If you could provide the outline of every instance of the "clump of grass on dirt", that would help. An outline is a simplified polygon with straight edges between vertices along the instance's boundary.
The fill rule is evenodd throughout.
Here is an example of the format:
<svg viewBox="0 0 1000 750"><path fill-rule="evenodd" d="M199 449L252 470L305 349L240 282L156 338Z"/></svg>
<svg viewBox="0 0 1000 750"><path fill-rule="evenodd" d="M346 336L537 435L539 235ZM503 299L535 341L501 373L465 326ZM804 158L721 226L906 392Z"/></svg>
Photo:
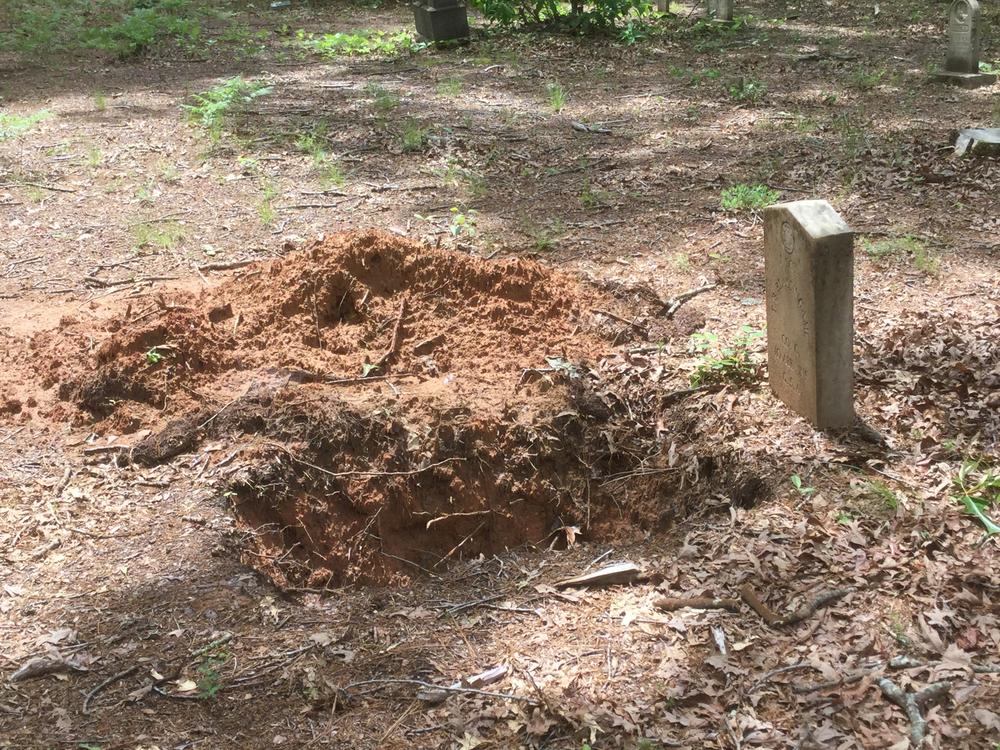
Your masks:
<svg viewBox="0 0 1000 750"><path fill-rule="evenodd" d="M936 276L940 269L940 258L923 242L910 234L900 237L892 237L881 240L873 241L867 237L862 239L861 245L866 255L877 265L883 265L888 261L895 258L909 257L916 269L929 276Z"/></svg>
<svg viewBox="0 0 1000 750"><path fill-rule="evenodd" d="M260 80L248 80L238 76L225 80L208 90L192 95L193 104L183 104L182 109L187 113L189 121L207 129L214 141L221 137L223 125L227 116L230 116L235 108L271 92L272 88Z"/></svg>
<svg viewBox="0 0 1000 750"><path fill-rule="evenodd" d="M405 124L401 139L401 144L403 152L416 152L424 150L427 145L429 137L429 130L416 121L410 121Z"/></svg>
<svg viewBox="0 0 1000 750"><path fill-rule="evenodd" d="M262 224L266 227L272 224L276 216L276 210L274 206L274 202L280 195L280 190L271 181L264 181L262 184L262 191L261 200L258 204L257 209L258 216Z"/></svg>
<svg viewBox="0 0 1000 750"><path fill-rule="evenodd" d="M603 207L608 205L612 202L613 198L612 194L607 191L593 186L588 179L584 185L579 195L579 201L581 206L586 209L591 209Z"/></svg>
<svg viewBox="0 0 1000 750"><path fill-rule="evenodd" d="M386 116L399 106L400 102L399 96L395 93L383 87L376 84L368 84L364 89L367 94L372 97L372 105L377 114L381 116Z"/></svg>
<svg viewBox="0 0 1000 750"><path fill-rule="evenodd" d="M378 30L364 30L317 35L308 33L300 29L296 34L296 42L300 48L328 58L343 56L368 55L374 54L385 55L394 55L418 49L420 47L411 34L403 31L391 33Z"/></svg>
<svg viewBox="0 0 1000 750"><path fill-rule="evenodd" d="M749 185L741 183L723 189L721 196L721 205L724 210L732 212L744 212L760 210L777 201L780 196L779 192L761 184Z"/></svg>
<svg viewBox="0 0 1000 750"><path fill-rule="evenodd" d="M185 236L183 228L178 222L172 221L157 222L150 221L137 223L133 227L133 238L135 247L139 248L154 247L162 249L171 249L181 242Z"/></svg>
<svg viewBox="0 0 1000 750"><path fill-rule="evenodd" d="M691 335L691 349L700 356L690 377L692 387L722 384L746 386L755 382L760 378L760 363L753 351L755 342L763 336L763 332L744 325L729 345L721 343L718 335L710 331L703 331Z"/></svg>
<svg viewBox="0 0 1000 750"><path fill-rule="evenodd" d="M859 91L871 91L881 84L887 74L886 70L881 68L871 69L864 67L859 67L852 72L849 81L850 85Z"/></svg>
<svg viewBox="0 0 1000 750"><path fill-rule="evenodd" d="M38 123L51 117L52 115L48 110L41 110L28 115L19 115L11 113L0 112L0 141L17 137L29 131Z"/></svg>
<svg viewBox="0 0 1000 750"><path fill-rule="evenodd" d="M759 104L765 98L766 92L766 85L758 80L751 78L741 78L729 88L729 94L734 101L747 104Z"/></svg>
<svg viewBox="0 0 1000 750"><path fill-rule="evenodd" d="M567 101L566 92L558 82L552 82L546 85L546 90L549 107L556 113L560 113L565 106Z"/></svg>

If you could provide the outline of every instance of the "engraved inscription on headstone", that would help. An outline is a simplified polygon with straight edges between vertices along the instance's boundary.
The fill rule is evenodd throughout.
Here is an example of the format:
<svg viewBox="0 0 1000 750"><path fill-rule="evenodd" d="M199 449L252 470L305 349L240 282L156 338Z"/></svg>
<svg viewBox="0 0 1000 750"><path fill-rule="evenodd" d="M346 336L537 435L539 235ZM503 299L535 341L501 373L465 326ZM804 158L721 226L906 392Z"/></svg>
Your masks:
<svg viewBox="0 0 1000 750"><path fill-rule="evenodd" d="M764 213L767 336L768 342L768 367L771 389L781 400L820 429L848 428L854 421L853 392L853 232L827 201L807 200L770 206Z"/></svg>
<svg viewBox="0 0 1000 750"><path fill-rule="evenodd" d="M979 73L979 65L982 25L982 14L978 0L954 0L950 8L949 17L949 42L947 58L944 71L938 74L937 78L969 88L973 88L991 84L996 81L996 74Z"/></svg>

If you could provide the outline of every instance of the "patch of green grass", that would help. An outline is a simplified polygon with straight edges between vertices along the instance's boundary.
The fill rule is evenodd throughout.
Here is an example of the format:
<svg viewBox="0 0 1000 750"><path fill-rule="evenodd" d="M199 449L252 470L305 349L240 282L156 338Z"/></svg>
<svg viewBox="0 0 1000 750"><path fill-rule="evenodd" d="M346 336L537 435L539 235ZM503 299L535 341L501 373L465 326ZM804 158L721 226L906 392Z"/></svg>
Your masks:
<svg viewBox="0 0 1000 750"><path fill-rule="evenodd" d="M153 247L163 249L171 249L183 241L185 235L182 226L174 221L155 222L151 221L137 223L132 227L134 246L140 248Z"/></svg>
<svg viewBox="0 0 1000 750"><path fill-rule="evenodd" d="M560 113L565 106L567 101L566 93L562 86L557 82L550 82L546 87L549 107L556 113Z"/></svg>
<svg viewBox="0 0 1000 750"><path fill-rule="evenodd" d="M277 186L270 182L265 180L262 184L262 190L261 199L257 207L257 214L262 224L266 227L271 225L276 217L276 210L273 205L275 200L280 196L280 191Z"/></svg>
<svg viewBox="0 0 1000 750"><path fill-rule="evenodd" d="M381 86L374 84L370 84L365 87L365 92L372 97L372 105L374 109L379 115L384 116L389 114L400 105L400 99L397 94Z"/></svg>
<svg viewBox="0 0 1000 750"><path fill-rule="evenodd" d="M101 165L103 161L103 154L100 148L94 146L89 148L85 159L86 163L91 169L95 169Z"/></svg>
<svg viewBox="0 0 1000 750"><path fill-rule="evenodd" d="M208 90L192 95L193 104L182 104L182 108L187 114L189 121L207 129L214 140L220 138L226 117L231 115L237 107L248 103L271 92L272 88L261 81L244 79L238 76L223 81Z"/></svg>
<svg viewBox="0 0 1000 750"><path fill-rule="evenodd" d="M688 271L691 267L690 255L682 251L678 251L672 257L671 261L676 268L682 271Z"/></svg>
<svg viewBox="0 0 1000 750"><path fill-rule="evenodd" d="M462 92L464 84L461 78L456 77L452 77L439 82L436 86L436 91L439 95L447 97L456 97Z"/></svg>
<svg viewBox="0 0 1000 750"><path fill-rule="evenodd" d="M410 121L405 125L401 138L401 144L404 152L415 152L425 150L429 139L429 132L427 128L422 126L417 121Z"/></svg>
<svg viewBox="0 0 1000 750"><path fill-rule="evenodd" d="M940 269L940 260L937 254L928 248L925 243L910 234L900 237L890 237L885 239L874 241L866 237L862 239L861 245L865 253L874 264L881 265L894 258L909 257L915 267L923 273L932 276L937 275Z"/></svg>
<svg viewBox="0 0 1000 750"><path fill-rule="evenodd" d="M886 70L882 68L871 69L864 67L857 67L851 74L849 78L849 85L854 88L860 91L871 91L880 85L887 74Z"/></svg>
<svg viewBox="0 0 1000 750"><path fill-rule="evenodd" d="M865 491L874 498L880 501L885 508L891 511L895 511L899 507L900 501L899 496L890 488L884 483L878 480L872 480L865 483Z"/></svg>
<svg viewBox="0 0 1000 750"><path fill-rule="evenodd" d="M779 192L761 184L749 185L741 183L723 189L721 196L721 205L724 210L731 212L743 212L760 210L776 202L780 196Z"/></svg>
<svg viewBox="0 0 1000 750"><path fill-rule="evenodd" d="M11 139L22 135L32 129L37 124L53 116L48 110L41 110L27 115L19 115L11 113L0 112L0 141Z"/></svg>
<svg viewBox="0 0 1000 750"><path fill-rule="evenodd" d="M540 225L529 225L526 230L532 241L532 247L539 252L544 252L553 249L556 243L565 235L566 231L564 223L559 219L554 219Z"/></svg>
<svg viewBox="0 0 1000 750"><path fill-rule="evenodd" d="M753 351L754 343L763 336L763 332L744 325L731 343L727 345L721 343L717 334L709 331L698 332L691 336L691 350L700 356L690 377L691 386L696 387L704 385L727 384L745 386L757 381L760 376L760 367L758 358Z"/></svg>
<svg viewBox="0 0 1000 750"><path fill-rule="evenodd" d="M1000 507L1000 474L995 473L994 468L985 466L980 461L964 460L952 483L953 492L952 499L963 505L967 513L977 519L986 530L987 537L1000 534L1000 525L994 522L992 513L993 509Z"/></svg>
<svg viewBox="0 0 1000 750"><path fill-rule="evenodd" d="M189 0L148 0L135 6L115 23L89 31L86 35L87 45L124 59L135 56L147 50L163 39L171 38L192 46L200 39L202 32L199 9Z"/></svg>
<svg viewBox="0 0 1000 750"><path fill-rule="evenodd" d="M578 197L581 206L586 209L590 209L597 208L609 205L614 198L610 192L594 187L588 180L584 185Z"/></svg>
<svg viewBox="0 0 1000 750"><path fill-rule="evenodd" d="M856 518L851 511L841 510L835 515L835 522L842 525L847 525L856 520Z"/></svg>
<svg viewBox="0 0 1000 750"><path fill-rule="evenodd" d="M485 177L481 174L460 165L453 157L444 168L436 168L433 173L440 178L447 185L464 188L472 198L483 198L488 192L488 185Z"/></svg>
<svg viewBox="0 0 1000 750"><path fill-rule="evenodd" d="M390 33L378 30L360 30L352 32L339 32L331 34L316 35L300 30L296 34L296 40L300 48L328 58L335 58L340 56L377 55L391 56L418 49L424 46L417 43L409 32L398 32Z"/></svg>
<svg viewBox="0 0 1000 750"><path fill-rule="evenodd" d="M751 78L741 78L729 88L730 97L737 102L756 105L760 103L764 100L766 93L766 85L758 80Z"/></svg>
<svg viewBox="0 0 1000 750"><path fill-rule="evenodd" d="M97 111L102 111L106 110L107 106L107 98L104 94L100 92L96 92L94 95L94 106Z"/></svg>

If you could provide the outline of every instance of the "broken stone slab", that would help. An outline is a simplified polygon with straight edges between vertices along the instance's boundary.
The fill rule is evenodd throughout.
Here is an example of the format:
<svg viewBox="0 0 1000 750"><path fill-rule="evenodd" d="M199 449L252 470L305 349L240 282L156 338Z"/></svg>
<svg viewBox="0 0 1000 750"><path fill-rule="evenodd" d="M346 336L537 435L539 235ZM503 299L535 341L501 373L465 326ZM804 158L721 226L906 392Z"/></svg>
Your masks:
<svg viewBox="0 0 1000 750"><path fill-rule="evenodd" d="M556 582L553 587L560 589L574 587L599 587L631 583L639 580L641 573L639 567L632 563L627 562L607 566L596 571Z"/></svg>
<svg viewBox="0 0 1000 750"><path fill-rule="evenodd" d="M954 151L955 156L962 156L971 148L975 151L979 144L984 144L984 150L994 153L1000 152L1000 128L968 128L960 131L956 140Z"/></svg>
<svg viewBox="0 0 1000 750"><path fill-rule="evenodd" d="M935 74L936 79L955 85L970 89L993 84L998 79L996 74L980 72L980 60L982 25L982 13L978 0L954 0L949 10L949 40L948 53L944 71Z"/></svg>
<svg viewBox="0 0 1000 750"><path fill-rule="evenodd" d="M819 429L846 429L853 425L855 418L853 397L853 232L826 200L804 200L771 206L764 210L767 339L768 365L770 387L777 397Z"/></svg>

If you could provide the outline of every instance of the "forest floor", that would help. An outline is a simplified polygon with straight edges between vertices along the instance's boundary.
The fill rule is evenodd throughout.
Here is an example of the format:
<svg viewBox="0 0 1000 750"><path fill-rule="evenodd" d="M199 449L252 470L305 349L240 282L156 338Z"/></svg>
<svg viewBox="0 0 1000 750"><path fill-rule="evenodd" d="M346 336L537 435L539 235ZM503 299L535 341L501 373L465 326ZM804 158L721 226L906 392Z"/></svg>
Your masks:
<svg viewBox="0 0 1000 750"><path fill-rule="evenodd" d="M971 91L945 87L928 75L945 55L944 5L739 3L736 24L703 22L700 8L676 4L637 40L482 31L463 47L412 48L410 9L396 4L256 3L225 12L180 0L186 21L149 49L125 60L74 43L72 17L0 14L0 748L884 748L1000 748L1000 576L996 543L968 504L1000 516L1000 162L988 153L952 156L958 128L1000 126L1000 85ZM770 394L765 364L762 205L825 197L858 233L855 245L856 407L865 428L818 433ZM557 584L620 562L638 569L605 588ZM385 31L376 51L336 49L360 30ZM907 716L892 687L923 699ZM988 6L987 27L1000 30L1000 9ZM773 621L806 607L800 622Z"/></svg>

